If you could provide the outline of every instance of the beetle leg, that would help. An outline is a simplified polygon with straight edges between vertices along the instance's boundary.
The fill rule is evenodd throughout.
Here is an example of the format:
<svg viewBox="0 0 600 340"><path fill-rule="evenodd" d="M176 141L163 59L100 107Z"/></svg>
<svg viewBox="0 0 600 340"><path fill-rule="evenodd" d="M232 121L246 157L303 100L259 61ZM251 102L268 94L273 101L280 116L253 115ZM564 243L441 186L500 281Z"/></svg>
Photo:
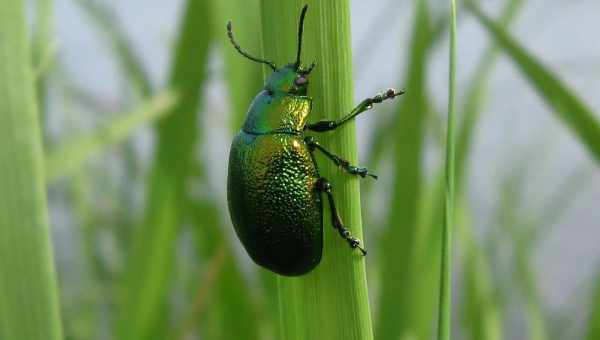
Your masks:
<svg viewBox="0 0 600 340"><path fill-rule="evenodd" d="M305 125L304 129L313 131L318 132L323 132L333 130L351 120L355 118L359 114L368 110L372 108L373 104L380 103L388 99L392 99L404 93L404 91L397 92L393 89L389 89L384 92L377 95L371 98L368 98L364 100L357 106L347 115L338 120L334 121L320 121L313 124L309 124Z"/></svg>
<svg viewBox="0 0 600 340"><path fill-rule="evenodd" d="M337 166L342 168L348 173L354 175L358 175L364 178L368 175L369 176L375 179L378 179L378 176L372 173L370 173L368 169L364 167L358 167L350 164L350 162L337 156L333 154L327 150L322 146L312 137L308 135L304 140L308 146L310 151L313 152L316 148L323 153L327 157L334 162Z"/></svg>
<svg viewBox="0 0 600 340"><path fill-rule="evenodd" d="M367 252L361 245L361 241L351 235L350 231L344 227L335 205L332 193L332 187L330 183L324 178L320 178L317 182L317 190L327 194L328 200L330 206L331 216L332 223L335 229L339 232L340 236L346 240L352 249L358 248L362 252L363 256L367 254Z"/></svg>

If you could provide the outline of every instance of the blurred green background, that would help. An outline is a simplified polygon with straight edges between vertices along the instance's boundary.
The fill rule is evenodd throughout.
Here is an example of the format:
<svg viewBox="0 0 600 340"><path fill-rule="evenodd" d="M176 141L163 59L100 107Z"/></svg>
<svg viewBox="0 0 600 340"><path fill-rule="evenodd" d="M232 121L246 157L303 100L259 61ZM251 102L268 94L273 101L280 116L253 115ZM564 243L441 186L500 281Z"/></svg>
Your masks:
<svg viewBox="0 0 600 340"><path fill-rule="evenodd" d="M261 68L237 55L226 40L225 22L232 19L238 42L249 51L261 52L261 13L259 0L119 1L97 0L27 0L26 15L45 161L48 207L64 339L278 339L278 304L275 277L254 265L244 252L230 225L225 196L227 157L230 140L242 123L246 108L263 83ZM600 44L598 40L600 5L597 1L494 0L469 7L459 0L457 62L457 218L455 231L453 333L455 339L600 339L600 230L600 127ZM407 94L356 119L360 163L378 173L379 181L361 180L361 193L369 297L375 338L385 340L432 339L437 310L448 66L448 1L350 1L355 103L390 87L407 89Z"/></svg>

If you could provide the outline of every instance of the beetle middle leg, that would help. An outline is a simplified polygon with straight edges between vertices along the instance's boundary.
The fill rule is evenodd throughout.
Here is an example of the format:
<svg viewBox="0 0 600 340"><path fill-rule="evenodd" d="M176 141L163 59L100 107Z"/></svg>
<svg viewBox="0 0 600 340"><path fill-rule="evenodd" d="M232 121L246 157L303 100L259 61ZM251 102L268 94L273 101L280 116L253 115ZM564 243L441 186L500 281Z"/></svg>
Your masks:
<svg viewBox="0 0 600 340"><path fill-rule="evenodd" d="M304 138L304 140L312 153L316 148L323 153L328 158L332 161L338 166L345 170L348 173L354 175L358 175L364 178L368 175L369 176L377 180L378 176L370 172L367 168L363 167L358 167L350 164L350 162L337 156L333 154L321 146L313 137L309 136Z"/></svg>
<svg viewBox="0 0 600 340"><path fill-rule="evenodd" d="M384 100L396 98L394 97L404 94L404 91L397 92L393 89L389 89L373 97L365 99L358 105L347 115L338 120L332 121L324 120L313 124L309 124L305 125L304 129L313 131L318 132L323 132L333 130L342 125L355 118L359 114L368 110L372 108L374 104L383 102Z"/></svg>
<svg viewBox="0 0 600 340"><path fill-rule="evenodd" d="M332 223L334 227L339 233L341 237L347 241L351 248L357 248L361 251L364 256L368 253L364 248L360 246L361 242L360 240L352 236L349 230L344 227L341 218L338 213L335 204L332 192L332 185L324 178L319 178L316 184L317 191L327 194L329 204L331 213L331 217Z"/></svg>

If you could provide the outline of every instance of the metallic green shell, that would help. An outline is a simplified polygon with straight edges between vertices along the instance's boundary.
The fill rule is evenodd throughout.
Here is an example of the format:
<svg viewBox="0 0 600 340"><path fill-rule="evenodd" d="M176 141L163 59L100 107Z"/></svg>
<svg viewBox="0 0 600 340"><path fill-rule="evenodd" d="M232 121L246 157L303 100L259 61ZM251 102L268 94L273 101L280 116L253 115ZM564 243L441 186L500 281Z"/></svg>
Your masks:
<svg viewBox="0 0 600 340"><path fill-rule="evenodd" d="M228 180L228 199L230 214L237 234L247 252L256 263L281 275L301 275L313 269L321 260L322 248L322 205L320 193L315 189L319 175L313 158L303 139L302 130L310 110L311 103L310 98L289 96L274 98L266 93L260 93L251 107L244 127L234 139L230 150Z"/></svg>

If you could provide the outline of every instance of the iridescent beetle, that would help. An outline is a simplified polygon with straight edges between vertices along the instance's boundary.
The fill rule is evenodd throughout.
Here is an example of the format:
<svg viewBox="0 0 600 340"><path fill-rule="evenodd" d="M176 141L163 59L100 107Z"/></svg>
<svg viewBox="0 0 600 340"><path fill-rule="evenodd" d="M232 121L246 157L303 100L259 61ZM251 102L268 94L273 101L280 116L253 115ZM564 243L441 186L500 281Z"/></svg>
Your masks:
<svg viewBox="0 0 600 340"><path fill-rule="evenodd" d="M235 42L230 21L227 25L227 33L235 49L246 58L269 66L273 71L264 88L253 101L248 111L244 125L233 141L230 149L228 176L228 202L231 219L237 234L247 252L256 263L278 274L291 276L302 275L312 270L321 260L323 244L323 219L322 194L326 195L330 206L332 225L352 248L357 248L366 256L366 251L344 226L335 206L331 184L319 174L313 153L317 150L351 175L377 177L365 168L355 166L326 150L314 138L303 135L305 130L320 132L333 130L351 120L377 103L403 94L392 89L363 101L346 116L336 121L322 121L312 124L307 123L313 100L307 96L308 76L314 67L315 63L304 69L300 63L304 20L308 6L304 6L299 19L297 57L294 63L277 68L273 62L252 56Z"/></svg>

